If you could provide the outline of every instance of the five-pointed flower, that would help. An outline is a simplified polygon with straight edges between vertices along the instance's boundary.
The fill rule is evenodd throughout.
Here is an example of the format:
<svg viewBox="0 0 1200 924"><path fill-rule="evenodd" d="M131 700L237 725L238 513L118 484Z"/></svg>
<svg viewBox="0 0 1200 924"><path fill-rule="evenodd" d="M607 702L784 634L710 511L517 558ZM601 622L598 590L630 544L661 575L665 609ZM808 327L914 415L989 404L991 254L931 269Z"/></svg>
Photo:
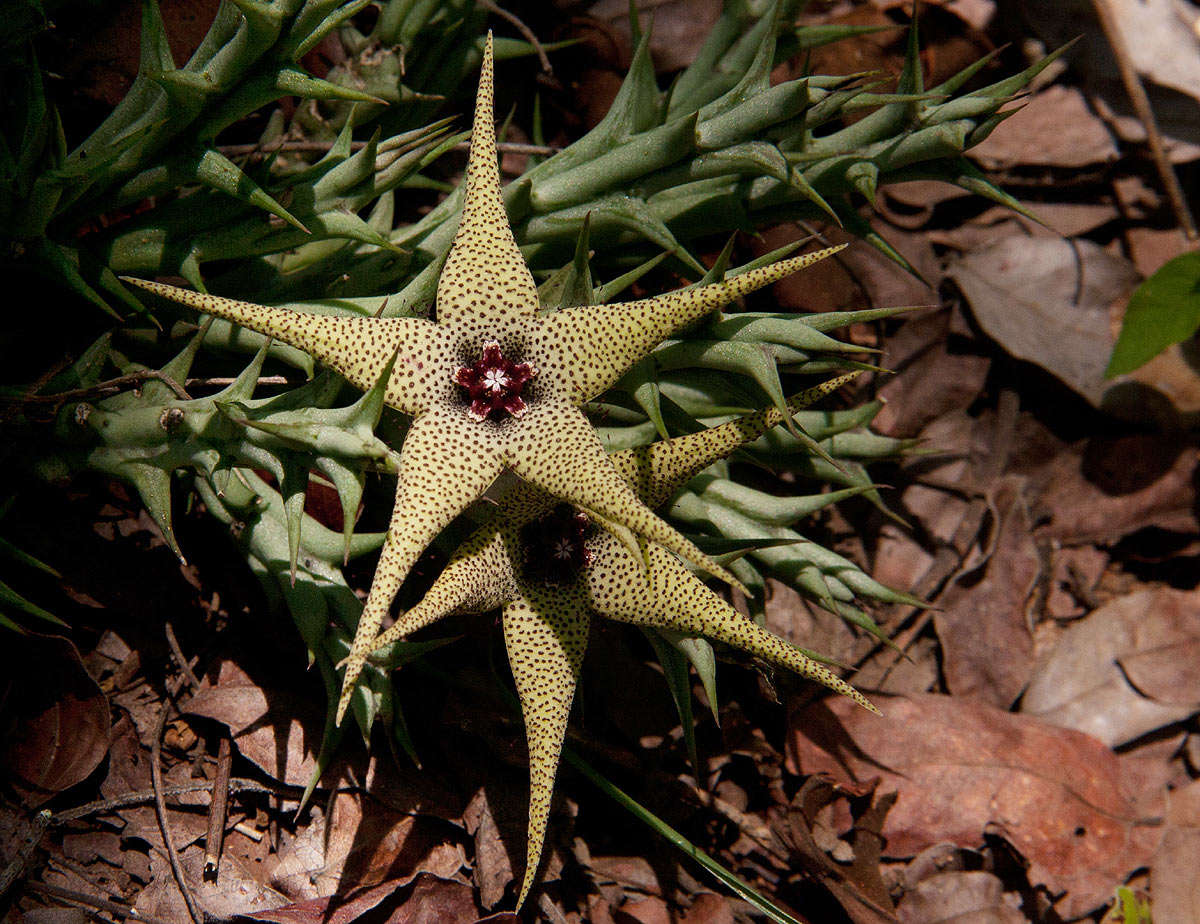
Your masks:
<svg viewBox="0 0 1200 924"><path fill-rule="evenodd" d="M411 317L345 318L257 305L132 279L126 281L204 312L228 319L309 352L364 390L371 388L394 359L384 401L414 418L401 450L396 498L387 537L349 656L337 716L340 724L373 638L412 565L434 537L492 484L505 467L553 496L577 506L632 549L642 536L736 586L735 579L645 506L618 473L579 406L606 390L633 364L674 331L741 296L776 281L830 253L832 249L792 258L720 282L628 303L570 308L541 317L537 290L514 239L502 201L493 120L493 54L489 34L479 84L461 221L437 286L434 321Z"/></svg>
<svg viewBox="0 0 1200 924"><path fill-rule="evenodd" d="M702 583L681 561L657 544L649 544L651 592L639 578L641 560L609 534L590 528L586 514L567 507L533 486L521 484L502 497L490 521L470 535L423 598L370 645L382 648L452 613L501 609L505 642L526 725L531 780L526 870L517 905L523 904L537 870L549 814L552 790L592 614L618 621L716 639L818 681L876 712L875 708L848 683L740 613ZM713 428L612 455L615 467L649 507L661 506L697 473L784 420L774 407ZM798 394L787 402L793 412L828 394L858 374L849 373Z"/></svg>

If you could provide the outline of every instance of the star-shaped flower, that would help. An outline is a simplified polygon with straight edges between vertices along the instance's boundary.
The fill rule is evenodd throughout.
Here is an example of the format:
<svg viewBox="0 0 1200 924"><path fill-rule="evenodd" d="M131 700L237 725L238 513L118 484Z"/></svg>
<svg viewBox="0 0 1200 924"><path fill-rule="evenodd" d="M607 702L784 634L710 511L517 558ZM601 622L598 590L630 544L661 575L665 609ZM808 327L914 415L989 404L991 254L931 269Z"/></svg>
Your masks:
<svg viewBox="0 0 1200 924"><path fill-rule="evenodd" d="M437 286L435 319L335 317L247 303L131 278L126 282L273 337L312 354L364 390L371 388L394 359L384 401L414 418L401 450L396 498L388 533L349 657L336 721L341 721L372 641L409 570L431 540L486 490L505 467L555 497L575 505L635 550L638 537L654 542L737 587L736 579L643 505L619 474L579 406L612 386L630 366L675 331L743 295L766 286L833 252L834 248L781 261L720 282L626 303L571 308L541 316L537 289L512 235L502 200L493 121L493 53L489 34L480 77L461 221Z"/></svg>
<svg viewBox="0 0 1200 924"><path fill-rule="evenodd" d="M815 680L877 712L859 692L824 667L740 613L702 583L677 557L653 542L643 550L650 560L650 589L640 577L641 559L610 534L592 527L585 512L572 509L531 485L521 484L502 497L491 520L467 538L422 600L371 643L372 649L388 645L452 613L501 610L506 645L525 720L531 779L526 870L517 905L523 904L537 871L549 814L553 784L593 613L613 620L715 639ZM714 428L612 455L615 467L649 507L657 507L673 496L694 475L784 420L774 407ZM833 391L859 373L848 373L794 396L787 404L792 413Z"/></svg>

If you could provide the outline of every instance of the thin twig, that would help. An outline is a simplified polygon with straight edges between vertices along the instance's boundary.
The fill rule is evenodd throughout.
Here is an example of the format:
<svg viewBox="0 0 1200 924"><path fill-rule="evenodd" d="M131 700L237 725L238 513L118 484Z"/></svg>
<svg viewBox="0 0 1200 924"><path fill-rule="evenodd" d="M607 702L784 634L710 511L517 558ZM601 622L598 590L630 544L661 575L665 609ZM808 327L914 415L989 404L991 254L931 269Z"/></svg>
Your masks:
<svg viewBox="0 0 1200 924"><path fill-rule="evenodd" d="M31 394L9 395L0 395L0 401L22 404L52 404L98 396L107 392L118 391L127 386L140 384L150 380L162 381L180 400L193 400L187 391L172 378L158 370L139 370L84 388L75 389L48 395Z"/></svg>
<svg viewBox="0 0 1200 924"><path fill-rule="evenodd" d="M218 748L216 776L212 785L212 793L208 817L203 877L216 882L228 812L229 781L231 773L232 755L229 735L225 734L220 739Z"/></svg>
<svg viewBox="0 0 1200 924"><path fill-rule="evenodd" d="M25 885L28 891L38 893L80 906L102 910L130 920L144 922L148 924L172 924L163 919L139 913L130 906L109 900L99 898L83 893L40 882L30 882Z"/></svg>
<svg viewBox="0 0 1200 924"><path fill-rule="evenodd" d="M150 760L151 781L154 792L154 802L156 814L170 866L177 885L194 924L203 924L203 918L187 883L173 839L169 823L162 784L162 773L160 765L162 738L165 727L173 702L174 691L168 689L153 733Z"/></svg>
<svg viewBox="0 0 1200 924"><path fill-rule="evenodd" d="M237 380L233 377L201 377L197 378L188 378L185 383L189 387L222 387L231 385ZM293 384L286 376L280 375L260 376L256 381L256 385L286 385Z"/></svg>
<svg viewBox="0 0 1200 924"><path fill-rule="evenodd" d="M91 802L55 813L50 820L50 825L60 825L92 815L109 813L121 808L143 805L154 801L155 793L153 789L133 791L111 798ZM275 794L298 801L303 791L303 787L278 784L269 785L245 778L232 778L228 786L230 793L249 792ZM208 780L164 788L160 791L165 798L172 798L209 790L212 786ZM359 787L340 787L337 792L359 792Z"/></svg>
<svg viewBox="0 0 1200 924"><path fill-rule="evenodd" d="M1174 169L1170 162L1147 94L1131 58L1124 36L1107 0L1091 0L1106 38L1114 53L1123 84L1137 115L1145 130L1152 157L1179 224L1188 239L1194 241L1198 238L1197 228Z"/></svg>
<svg viewBox="0 0 1200 924"><path fill-rule="evenodd" d="M266 156L279 151L293 153L326 153L333 147L334 141L298 140L280 142L266 146L257 143L217 146L220 153L230 158L254 155ZM498 142L496 146L499 152L507 153L549 156L559 152L561 148L555 146L516 142ZM453 146L452 150L465 151L469 150L469 142L461 142ZM367 142L355 141L351 143L351 150L362 150Z"/></svg>
<svg viewBox="0 0 1200 924"><path fill-rule="evenodd" d="M552 75L553 70L547 55L538 38L528 26L514 14L500 7L492 0L478 0L478 5L498 16L513 25L533 47L539 59L543 72Z"/></svg>
<svg viewBox="0 0 1200 924"><path fill-rule="evenodd" d="M28 833L16 847L14 851L15 855L0 873L0 897L6 894L11 884L23 875L30 858L40 842L43 834L51 822L51 814L44 810L37 813L32 822Z"/></svg>
<svg viewBox="0 0 1200 924"><path fill-rule="evenodd" d="M200 681L193 672L188 660L184 655L180 647L171 623L168 619L165 623L164 628L168 644L182 674L188 685L194 692L200 689Z"/></svg>

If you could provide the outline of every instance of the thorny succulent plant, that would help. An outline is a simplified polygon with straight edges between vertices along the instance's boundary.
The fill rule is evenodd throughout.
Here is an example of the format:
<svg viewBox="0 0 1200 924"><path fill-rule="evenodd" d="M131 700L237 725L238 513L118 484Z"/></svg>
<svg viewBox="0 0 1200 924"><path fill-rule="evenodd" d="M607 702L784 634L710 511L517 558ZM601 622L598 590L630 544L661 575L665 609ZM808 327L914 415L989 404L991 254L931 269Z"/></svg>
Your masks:
<svg viewBox="0 0 1200 924"><path fill-rule="evenodd" d="M792 30L793 1L731 0L696 60L665 93L658 88L644 35L610 114L589 134L500 190L493 151L482 157L480 139L494 137L490 112L476 120L468 179L415 224L397 223L397 188L438 186L420 173L455 142L434 108L483 57L482 14L471 1L387 0L369 36L354 26L362 0L242 0L226 3L193 60L176 71L154 0L145 0L141 73L126 101L70 155L34 68L26 77L0 151L0 214L14 239L5 256L40 266L94 303L146 310L115 274L183 275L198 291L180 298L213 313L174 361L148 370L104 339L40 391L101 390L110 363L141 389L64 407L56 444L34 456L44 474L94 469L132 482L171 544L172 480L180 469L216 518L228 523L270 595L284 599L334 700L336 660L352 652L348 672L364 669L353 710L365 733L377 715L395 715L387 671L422 647L399 641L369 659L381 617L413 558L502 465L522 468L550 494L582 507L515 533L499 512L483 527L509 536L511 548L555 540L566 567L538 578L562 589L579 564L598 581L622 568L648 569L640 579L680 588L704 612L728 615L722 603L665 550L672 549L757 592L769 574L791 582L818 604L878 634L862 600L913 602L791 528L800 517L857 493L882 504L863 464L910 448L864 430L880 406L792 413L779 374L824 374L858 366L845 355L860 351L827 335L850 323L886 317L892 310L800 315L713 309L815 258L775 254L730 272L727 251L694 289L616 307L607 303L660 261L704 272L684 243L709 233L789 218L831 216L899 260L857 214L856 199L893 180L935 176L1015 207L961 156L1003 120L999 111L1048 61L979 91L958 94L987 59L931 90L923 90L914 27L897 92L883 95L861 77L808 76L771 87L769 72L797 48L839 36ZM700 427L735 427L745 456L842 489L793 499L764 494L740 484L719 451L667 509L674 522L749 549L747 557L719 564L648 510L672 498L625 476L622 459L649 457L706 436ZM397 496L442 485L413 463L439 460L434 422L453 418L473 481L400 516L364 615L339 566L386 541L353 529L368 472L399 474ZM333 140L327 154L311 166L281 158L244 172L217 150L215 134L232 120L283 93L306 96L292 129ZM520 556L509 560L509 622L532 619L540 599L550 620L617 614L578 588L559 599L533 586ZM263 362L270 358L313 374L311 348L367 393L348 407L337 406L342 381L330 372L269 398L253 397ZM194 362L214 348L257 354L241 375L220 393L194 399L183 386ZM534 785L525 894L535 870L553 767L539 713L530 724ZM564 483L532 444L553 419L587 452L591 484ZM341 537L303 513L312 471L335 486L344 509ZM336 31L351 56L321 82L298 71L302 52ZM685 652L710 687L713 662L705 641L653 635L659 655ZM766 398L787 427L750 441L729 419L758 411ZM474 267L470 241L451 247L460 214L483 215L474 228L499 265ZM237 327L253 315L307 339L298 348ZM657 322L637 338L597 337L592 321L628 326L638 313ZM94 216L127 210L151 192L160 198L112 227L74 233ZM479 282L500 275L513 286L508 305L485 301ZM265 309L208 297L208 288L288 305ZM589 266L589 241L608 274L622 274L595 286ZM416 353L436 362L440 380L419 383ZM599 338L599 362L570 365L561 354L593 351ZM285 139L279 114L269 121L264 147ZM720 615L688 625L722 639ZM757 652L808 669L790 649ZM376 338L387 342L350 351L343 337ZM385 403L417 415L411 434ZM460 580L464 551L436 587ZM439 605L433 593L396 626ZM509 39L504 54L529 53L529 46ZM550 277L536 290L525 264ZM202 185L174 199L167 195L183 182ZM337 735L331 714L322 759ZM473 437L490 434L486 459ZM707 318L657 346L678 326ZM377 129L356 152L352 138ZM866 113L843 128L841 116Z"/></svg>
<svg viewBox="0 0 1200 924"><path fill-rule="evenodd" d="M414 418L400 452L398 484L391 523L346 669L345 687L337 709L340 723L371 644L409 570L434 537L487 490L505 468L556 497L584 509L639 557L639 539L656 542L736 586L736 579L645 507L618 473L579 406L601 394L669 334L734 299L776 281L830 252L795 257L719 282L636 302L582 306L542 315L535 283L515 243L502 202L492 117L492 51L489 37L481 74L461 222L437 283L436 322L417 318L335 318L255 305L150 282L126 279L147 290L268 335L311 354L365 390L385 380L385 402ZM481 394L491 394L497 405L484 402Z"/></svg>

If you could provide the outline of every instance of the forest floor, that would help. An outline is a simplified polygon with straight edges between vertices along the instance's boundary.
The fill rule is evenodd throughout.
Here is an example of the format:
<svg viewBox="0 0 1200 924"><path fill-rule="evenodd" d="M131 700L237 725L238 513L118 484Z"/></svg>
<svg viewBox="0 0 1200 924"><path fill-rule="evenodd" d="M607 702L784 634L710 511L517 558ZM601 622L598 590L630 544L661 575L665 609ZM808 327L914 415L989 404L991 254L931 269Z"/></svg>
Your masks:
<svg viewBox="0 0 1200 924"><path fill-rule="evenodd" d="M931 84L1007 41L997 74L1080 32L1086 37L1073 63L1045 74L1026 103L972 156L1041 223L940 184L920 181L881 189L873 222L921 274L910 276L863 242L775 287L780 308L807 311L894 305L928 306L900 320L850 331L894 375L865 377L857 395L887 400L874 429L920 440L919 452L871 467L903 525L862 503L825 514L805 527L886 584L930 601L932 609L882 608L874 613L897 647L883 646L774 583L767 605L769 629L857 669L850 678L882 707L882 717L748 665L722 667L718 726L705 704L695 707L702 778L690 767L676 712L647 645L618 626L595 629L568 741L594 767L800 921L1123 921L1114 907L1119 886L1148 901L1159 924L1200 922L1200 537L1197 343L1174 348L1129 378L1102 378L1127 297L1141 279L1189 248L1118 82L1102 77L1112 53L1087 15L1064 23L1059 3L928 2L923 5L923 60ZM502 645L492 619L455 618L438 634L459 638L395 680L420 765L379 736L370 752L349 734L307 807L295 813L321 739L325 695L288 617L269 613L255 581L213 520L184 514L176 528L189 562L176 561L134 496L119 485L94 479L20 500L6 522L7 536L63 572L39 591L71 631L8 643L4 701L9 780L0 809L6 924L65 924L88 920L188 921L180 880L205 915L292 924L504 920L523 871L528 777L522 724L492 692ZM754 918L751 908L564 764L541 878L526 913L553 921L721 924ZM623 2L601 0L561 28L584 38L586 61L567 87L584 122L604 111L629 59ZM666 73L690 60L717 4L654 3L655 63ZM816 50L809 65L820 73L900 70L904 32L895 29ZM1194 194L1200 101L1164 90L1163 132ZM807 15L816 22L904 23L904 3L813 3ZM836 228L781 225L743 243L760 253L815 231L833 243L851 239ZM223 841L208 835L214 778L232 775ZM365 590L370 567L348 573ZM164 837L179 856L173 873Z"/></svg>

